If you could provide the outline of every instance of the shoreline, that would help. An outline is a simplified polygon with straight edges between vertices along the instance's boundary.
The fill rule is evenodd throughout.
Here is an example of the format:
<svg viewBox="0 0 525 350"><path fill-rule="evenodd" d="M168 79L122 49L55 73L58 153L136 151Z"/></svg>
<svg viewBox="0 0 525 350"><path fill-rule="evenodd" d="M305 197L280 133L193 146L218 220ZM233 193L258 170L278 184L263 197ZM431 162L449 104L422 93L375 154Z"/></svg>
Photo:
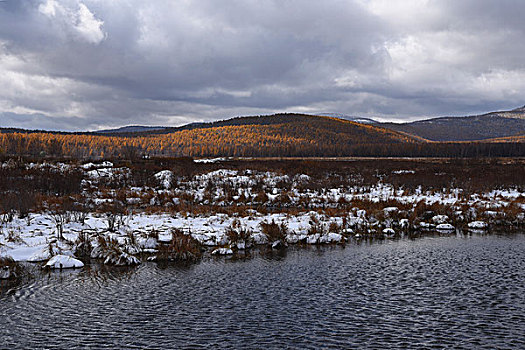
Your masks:
<svg viewBox="0 0 525 350"><path fill-rule="evenodd" d="M110 277L115 273L133 273L139 265L156 266L163 268L170 266L183 266L187 267L209 261L240 262L257 258L285 257L289 252L298 252L304 250L308 251L321 249L330 252L334 249L345 249L350 246L357 247L409 240L413 242L420 239L439 239L454 238L462 240L466 239L497 236L498 237L513 237L517 235L525 235L523 228L515 229L510 231L500 227L496 229L477 230L471 229L464 230L458 229L453 232L434 230L428 230L397 234L393 236L382 236L347 237L340 242L319 244L309 244L305 242L301 242L273 247L269 244L257 244L245 249L238 249L229 254L214 254L213 251L218 247L203 247L201 255L194 259L164 259L160 260L154 259L155 253L144 251L136 255L141 261L137 264L107 264L102 258L82 257L83 266L79 268L50 268L40 261L15 261L15 266L18 274L12 278L0 278L0 294L7 292L19 286L52 273L83 273L92 274L97 278L108 272Z"/></svg>
<svg viewBox="0 0 525 350"><path fill-rule="evenodd" d="M11 257L14 261L47 262L55 268L79 266L92 257L111 265L135 265L147 260L198 260L205 248L217 255L229 255L264 244L272 249L281 249L293 244L342 244L361 239L383 239L433 231L454 234L458 231L477 230L519 230L525 227L525 199L524 166L521 161L486 163L393 160L349 162L281 161L277 162L225 161L221 159L208 161L176 160L166 163L162 160L147 161L137 164L106 161L98 163L25 163L13 160L0 164L0 172L5 180L0 186L3 196L0 201L0 257Z"/></svg>
<svg viewBox="0 0 525 350"><path fill-rule="evenodd" d="M399 209L391 206L383 208L384 220L371 219L364 208L353 210L346 216L329 216L321 211L311 211L293 215L285 213L263 214L253 211L250 216L242 217L224 214L191 216L165 213L152 214L138 213L119 218L113 231L108 229L108 217L101 213L90 213L82 218L82 223L76 221L73 214L63 223L61 239L57 235L57 227L52 213L28 214L24 219L16 218L11 222L2 226L0 256L9 257L18 262L44 263L57 254L84 259L95 258L106 260L106 264L123 265L133 265L142 262L137 256L146 257L149 262L164 254L163 260L192 260L198 258L205 250L215 255L231 255L237 252L263 246L273 249L282 249L289 245L313 245L346 244L361 240L377 240L410 237L435 232L445 235L452 235L468 233L509 232L519 231L525 227L525 221L522 216L509 221L494 213L493 219L471 221L454 218L426 211L414 221L401 217ZM175 256L192 250L186 246L172 247L172 251L162 252L163 248L182 238L188 240L187 244L194 245L192 256L184 257Z"/></svg>

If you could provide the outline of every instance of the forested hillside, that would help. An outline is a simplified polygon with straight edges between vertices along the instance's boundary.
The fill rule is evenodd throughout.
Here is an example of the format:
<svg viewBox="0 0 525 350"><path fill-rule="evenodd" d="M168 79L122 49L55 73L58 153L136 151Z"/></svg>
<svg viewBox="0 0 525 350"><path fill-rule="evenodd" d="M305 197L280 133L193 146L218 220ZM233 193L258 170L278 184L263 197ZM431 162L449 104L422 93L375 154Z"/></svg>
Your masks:
<svg viewBox="0 0 525 350"><path fill-rule="evenodd" d="M271 116L237 118L209 124L193 124L185 128L153 131L112 136L89 133L82 134L34 132L30 133L10 132L0 134L0 153L5 155L42 156L84 158L134 158L146 155L178 157L182 156L203 157L230 156L261 157L270 156L285 157L289 156L304 157L313 156L322 157L345 156L436 156L451 157L494 156L525 156L525 144L513 142L475 143L437 143L403 133L375 126L356 123L335 118L294 114L280 114Z"/></svg>

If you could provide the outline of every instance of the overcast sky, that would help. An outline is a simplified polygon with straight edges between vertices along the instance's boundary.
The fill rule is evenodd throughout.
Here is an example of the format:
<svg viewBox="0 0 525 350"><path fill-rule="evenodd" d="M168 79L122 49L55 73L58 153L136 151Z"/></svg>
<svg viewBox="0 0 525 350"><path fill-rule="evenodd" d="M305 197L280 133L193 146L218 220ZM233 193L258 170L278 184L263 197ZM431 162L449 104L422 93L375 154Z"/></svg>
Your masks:
<svg viewBox="0 0 525 350"><path fill-rule="evenodd" d="M135 124L150 125L180 125L195 121L208 121L243 115L266 114L280 111L313 113L332 112L398 121L435 116L468 114L519 107L525 105L525 1L519 0L354 0L179 0L0 0L0 126L62 130L89 130Z"/></svg>

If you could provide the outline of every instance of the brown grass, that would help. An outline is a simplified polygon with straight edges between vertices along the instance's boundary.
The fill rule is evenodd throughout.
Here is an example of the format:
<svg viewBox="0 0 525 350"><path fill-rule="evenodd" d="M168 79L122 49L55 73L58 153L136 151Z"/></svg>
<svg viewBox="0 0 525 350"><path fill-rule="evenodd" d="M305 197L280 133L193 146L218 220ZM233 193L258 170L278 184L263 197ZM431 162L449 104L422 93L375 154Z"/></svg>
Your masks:
<svg viewBox="0 0 525 350"><path fill-rule="evenodd" d="M168 244L160 244L157 256L157 261L193 261L199 259L202 255L200 243L189 234L185 234L181 229L174 229L171 231L172 237Z"/></svg>
<svg viewBox="0 0 525 350"><path fill-rule="evenodd" d="M270 243L277 241L286 242L286 236L288 233L288 228L285 223L277 224L273 219L272 222L263 221L260 223L261 231L266 237Z"/></svg>

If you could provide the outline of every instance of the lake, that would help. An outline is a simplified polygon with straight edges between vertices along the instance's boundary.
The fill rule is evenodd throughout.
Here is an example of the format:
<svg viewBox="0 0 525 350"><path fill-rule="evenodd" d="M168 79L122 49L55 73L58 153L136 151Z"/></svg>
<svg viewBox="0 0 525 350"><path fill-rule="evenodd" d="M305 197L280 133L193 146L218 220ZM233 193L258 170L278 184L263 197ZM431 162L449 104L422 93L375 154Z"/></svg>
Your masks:
<svg viewBox="0 0 525 350"><path fill-rule="evenodd" d="M10 290L0 292L0 337L2 348L93 349L118 348L134 349L201 348L299 348L437 348L508 349L525 348L525 234L508 235L432 236L412 240L406 239L326 247L294 248L268 254L255 253L246 259L207 258L196 264L175 264L163 266L148 262L136 268L111 268L95 265L83 270L45 273L35 272L35 277Z"/></svg>

